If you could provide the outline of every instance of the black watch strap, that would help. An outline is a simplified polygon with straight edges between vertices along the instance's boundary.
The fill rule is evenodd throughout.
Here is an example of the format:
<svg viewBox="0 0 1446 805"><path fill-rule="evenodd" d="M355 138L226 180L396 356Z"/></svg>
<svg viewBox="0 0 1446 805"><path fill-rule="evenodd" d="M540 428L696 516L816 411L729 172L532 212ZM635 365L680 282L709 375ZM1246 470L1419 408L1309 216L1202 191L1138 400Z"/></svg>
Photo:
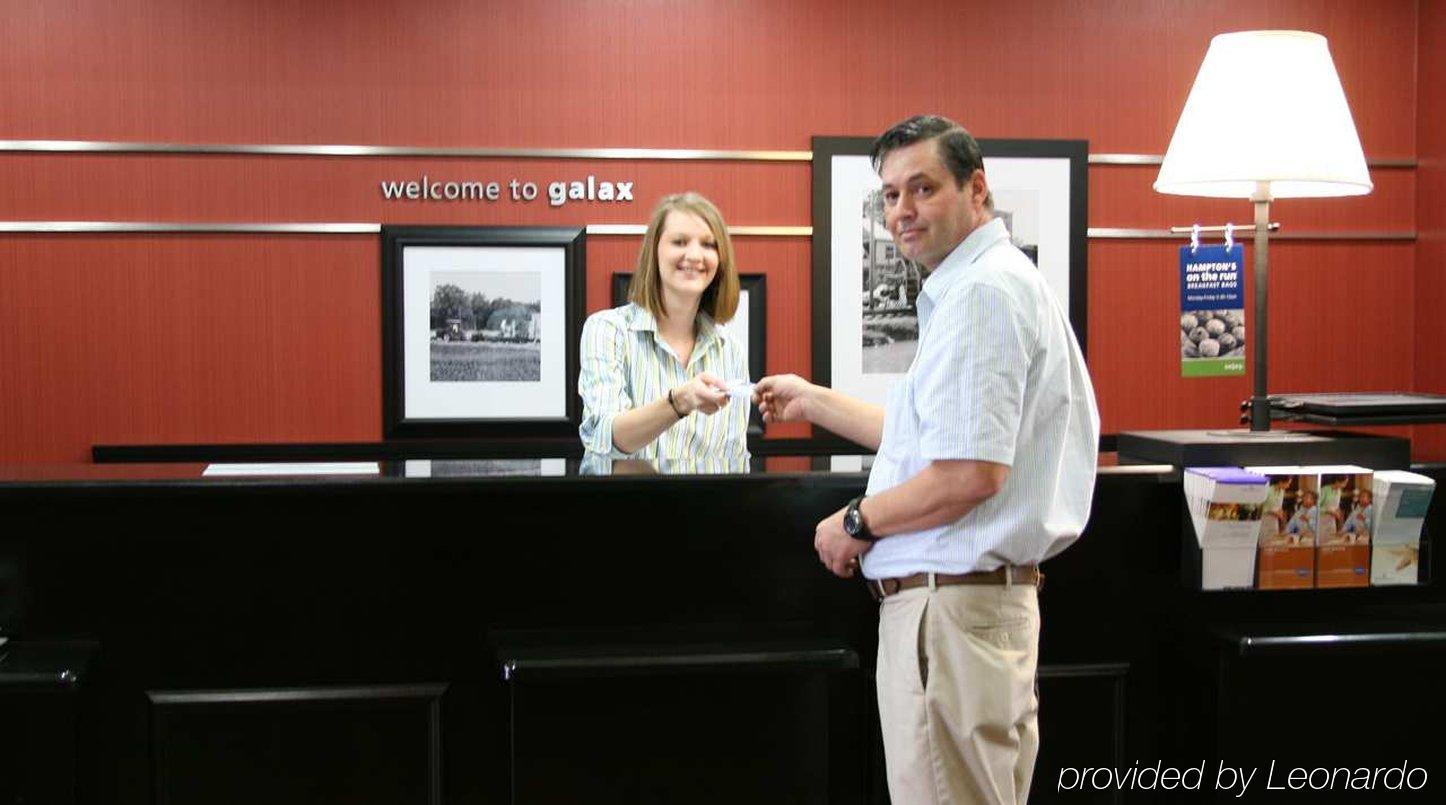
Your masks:
<svg viewBox="0 0 1446 805"><path fill-rule="evenodd" d="M869 542L875 542L878 538L869 528L863 518L860 507L865 495L859 495L850 501L847 507L845 515L845 531L853 538Z"/></svg>

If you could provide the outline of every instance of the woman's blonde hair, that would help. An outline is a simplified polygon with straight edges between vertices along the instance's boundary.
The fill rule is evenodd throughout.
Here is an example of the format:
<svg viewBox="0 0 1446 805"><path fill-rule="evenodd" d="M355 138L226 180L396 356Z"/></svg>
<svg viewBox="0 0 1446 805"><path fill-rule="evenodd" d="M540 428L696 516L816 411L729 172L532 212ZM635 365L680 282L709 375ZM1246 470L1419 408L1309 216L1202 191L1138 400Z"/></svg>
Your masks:
<svg viewBox="0 0 1446 805"><path fill-rule="evenodd" d="M707 314L717 323L726 323L737 311L740 287L730 236L720 212L712 202L692 191L664 196L653 212L645 234L636 269L627 293L629 300L648 310L657 320L664 317L658 249L667 215L674 211L694 215L706 223L714 238L718 256L718 268L714 279L702 294L698 310Z"/></svg>

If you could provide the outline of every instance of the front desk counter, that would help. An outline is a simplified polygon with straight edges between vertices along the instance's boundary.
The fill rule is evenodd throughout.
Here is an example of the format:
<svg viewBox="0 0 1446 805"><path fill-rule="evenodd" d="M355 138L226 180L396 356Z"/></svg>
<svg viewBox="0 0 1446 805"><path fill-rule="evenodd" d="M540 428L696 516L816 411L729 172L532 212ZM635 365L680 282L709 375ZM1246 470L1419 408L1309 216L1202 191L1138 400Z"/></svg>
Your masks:
<svg viewBox="0 0 1446 805"><path fill-rule="evenodd" d="M812 552L813 526L864 488L858 458L768 457L741 468L639 465L587 466L564 460L383 462L375 475L202 477L202 464L0 467L0 678L0 802L167 803L410 802L886 802L872 685L877 609L860 583L827 575ZM1441 718L1446 601L1439 586L1341 591L1199 593L1182 583L1183 505L1178 472L1164 466L1104 467L1087 533L1045 567L1040 683L1043 743L1032 801L1155 801L1160 795L1072 788L1081 768L1204 768L1200 797L1212 796L1219 763L1260 769L1261 790L1269 761L1326 766L1393 763L1425 768L1439 802L1446 768L1426 730ZM1338 651L1326 636L1345 631L1361 637ZM1427 530L1441 532L1439 501ZM1267 635L1305 640L1260 643Z"/></svg>

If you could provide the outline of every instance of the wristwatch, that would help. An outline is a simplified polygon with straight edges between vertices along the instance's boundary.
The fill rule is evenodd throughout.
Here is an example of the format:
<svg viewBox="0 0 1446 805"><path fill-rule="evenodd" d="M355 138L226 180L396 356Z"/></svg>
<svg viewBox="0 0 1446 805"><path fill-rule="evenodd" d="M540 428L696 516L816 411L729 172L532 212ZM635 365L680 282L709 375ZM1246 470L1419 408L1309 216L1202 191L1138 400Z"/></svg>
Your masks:
<svg viewBox="0 0 1446 805"><path fill-rule="evenodd" d="M861 495L851 500L848 504L844 515L843 524L844 531L852 538L870 542L878 541L878 537L872 533L864 521L860 508L861 503L865 496Z"/></svg>

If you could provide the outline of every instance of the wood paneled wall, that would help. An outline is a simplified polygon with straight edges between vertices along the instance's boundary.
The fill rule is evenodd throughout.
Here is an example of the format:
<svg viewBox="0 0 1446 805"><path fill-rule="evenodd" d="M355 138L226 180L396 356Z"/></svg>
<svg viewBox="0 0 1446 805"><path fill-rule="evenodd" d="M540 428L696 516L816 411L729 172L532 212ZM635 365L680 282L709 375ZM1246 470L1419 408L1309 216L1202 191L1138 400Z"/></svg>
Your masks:
<svg viewBox="0 0 1446 805"><path fill-rule="evenodd" d="M1446 108L1442 108L1443 88L1446 84L1446 53L1441 45L1446 39L1446 4L1436 0L1424 0L1420 3L1418 42L1418 160L1417 226L1418 236L1414 308L1416 317L1414 364L1418 391L1446 393L1446 336L1443 332L1443 316L1446 312ZM1413 452L1439 460L1446 459L1446 425L1416 426L1413 442Z"/></svg>
<svg viewBox="0 0 1446 805"><path fill-rule="evenodd" d="M1432 321L1441 304L1442 114L1427 89L1442 77L1440 4L1402 0L1365 4L1294 0L961 3L928 0L899 15L862 0L785 3L357 2L346 5L233 0L201 5L173 0L75 1L11 8L0 48L0 139L68 139L195 143L342 143L460 147L625 147L807 150L811 134L869 134L920 110L952 115L980 136L1088 138L1092 152L1163 153L1211 34L1263 27L1312 29L1328 36L1369 157L1423 157L1423 168L1376 170L1377 192L1363 199L1280 202L1273 211L1288 231L1422 231L1421 242L1279 241L1272 254L1272 390L1446 389ZM91 443L368 440L380 438L379 245L369 236L0 236L0 461L84 461ZM716 199L734 225L809 225L810 167L786 163L13 154L0 154L0 220L307 221L514 224L641 223L658 195L692 187ZM1090 354L1106 430L1230 425L1250 379L1180 380L1173 348L1176 243L1097 240L1090 245ZM438 178L549 181L591 175L636 181L635 205L382 202L377 183L425 174ZM769 371L810 371L809 240L747 237L738 239L740 265L769 275ZM1160 197L1150 189L1153 167L1091 167L1090 226L1135 228L1249 219L1249 204ZM606 306L608 274L633 265L636 238L590 239L588 310ZM1446 438L1417 427L1418 457L1446 456Z"/></svg>

